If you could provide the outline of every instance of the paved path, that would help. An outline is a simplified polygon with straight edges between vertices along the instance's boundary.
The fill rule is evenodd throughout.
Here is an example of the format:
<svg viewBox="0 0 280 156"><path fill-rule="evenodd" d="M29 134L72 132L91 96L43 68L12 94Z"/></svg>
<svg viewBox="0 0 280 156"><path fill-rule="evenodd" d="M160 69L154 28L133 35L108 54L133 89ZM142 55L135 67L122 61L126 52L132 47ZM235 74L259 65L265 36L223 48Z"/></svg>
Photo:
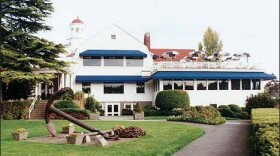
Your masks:
<svg viewBox="0 0 280 156"><path fill-rule="evenodd" d="M203 136L192 142L172 156L245 156L249 155L249 151L247 142L249 129L250 121L227 121L224 125L214 126L198 124L186 123L186 124L204 129L205 133Z"/></svg>

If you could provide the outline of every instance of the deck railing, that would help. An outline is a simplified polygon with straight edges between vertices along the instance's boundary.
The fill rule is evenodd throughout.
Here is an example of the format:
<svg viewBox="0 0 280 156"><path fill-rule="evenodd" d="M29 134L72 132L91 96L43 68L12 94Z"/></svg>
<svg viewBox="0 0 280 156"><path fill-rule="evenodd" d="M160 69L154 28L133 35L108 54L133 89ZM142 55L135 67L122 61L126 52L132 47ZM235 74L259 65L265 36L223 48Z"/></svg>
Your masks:
<svg viewBox="0 0 280 156"><path fill-rule="evenodd" d="M158 69L248 69L257 70L261 68L258 66L259 65L247 63L233 62L158 62L156 63L155 64L155 68Z"/></svg>

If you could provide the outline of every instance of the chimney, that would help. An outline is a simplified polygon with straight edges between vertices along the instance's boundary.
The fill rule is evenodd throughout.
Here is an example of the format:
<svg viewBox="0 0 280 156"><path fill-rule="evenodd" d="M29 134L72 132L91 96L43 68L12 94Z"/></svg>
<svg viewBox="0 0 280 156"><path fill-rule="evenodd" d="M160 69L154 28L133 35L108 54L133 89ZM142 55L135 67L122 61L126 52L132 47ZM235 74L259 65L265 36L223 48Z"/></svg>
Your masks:
<svg viewBox="0 0 280 156"><path fill-rule="evenodd" d="M144 46L145 44L150 51L150 33L148 32L146 32L144 36Z"/></svg>

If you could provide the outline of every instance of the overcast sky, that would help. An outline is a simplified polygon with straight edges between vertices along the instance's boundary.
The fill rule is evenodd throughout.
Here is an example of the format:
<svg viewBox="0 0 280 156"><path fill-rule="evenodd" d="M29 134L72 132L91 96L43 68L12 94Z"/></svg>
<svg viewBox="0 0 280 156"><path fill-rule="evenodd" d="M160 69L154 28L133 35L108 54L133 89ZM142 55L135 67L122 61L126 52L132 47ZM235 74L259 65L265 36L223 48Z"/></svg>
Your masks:
<svg viewBox="0 0 280 156"><path fill-rule="evenodd" d="M150 32L151 36L151 48L182 48L197 49L198 42L202 41L203 34L208 25L218 32L224 45L223 50L231 53L240 52L249 52L251 55L250 62L260 63L267 73L273 73L279 76L279 0L183 0L52 0L55 10L51 17L46 20L47 24L53 27L53 31L40 33L39 35L55 42L65 43L70 31L69 25L73 19L78 16L85 23L88 34L94 34L102 29L111 23L116 24L143 42L144 32Z"/></svg>

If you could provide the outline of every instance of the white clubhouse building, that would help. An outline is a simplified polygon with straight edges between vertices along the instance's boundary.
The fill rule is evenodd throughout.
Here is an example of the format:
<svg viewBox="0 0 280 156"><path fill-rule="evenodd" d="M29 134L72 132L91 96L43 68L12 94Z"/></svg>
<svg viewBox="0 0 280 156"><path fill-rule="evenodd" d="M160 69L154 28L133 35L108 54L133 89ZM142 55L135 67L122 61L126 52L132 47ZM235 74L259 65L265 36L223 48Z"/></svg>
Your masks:
<svg viewBox="0 0 280 156"><path fill-rule="evenodd" d="M153 105L158 92L164 90L183 90L187 91L190 97L190 102L192 106L197 105L205 105L215 104L219 105L226 104L237 104L243 107L247 96L263 92L264 85L263 81L276 78L274 76L266 73L257 66L243 61L210 62L192 61L184 61L188 53L195 50L173 49L150 49L150 38L149 34L145 34L145 39L144 43L140 41L119 27L113 24L105 28L100 32L88 39L83 38L84 24L81 20L77 18L70 24L71 30L71 35L69 39L70 46L69 54L63 58L67 61L72 62L68 73L56 73L57 77L50 84L42 83L36 87L36 93L43 98L46 98L61 88L67 87L71 87L74 92L82 90L87 95L94 96L102 105L106 116L120 116L123 108L133 108L137 101L143 105ZM172 60L168 59L155 58L154 55L159 55L170 50L179 52L178 58Z"/></svg>

